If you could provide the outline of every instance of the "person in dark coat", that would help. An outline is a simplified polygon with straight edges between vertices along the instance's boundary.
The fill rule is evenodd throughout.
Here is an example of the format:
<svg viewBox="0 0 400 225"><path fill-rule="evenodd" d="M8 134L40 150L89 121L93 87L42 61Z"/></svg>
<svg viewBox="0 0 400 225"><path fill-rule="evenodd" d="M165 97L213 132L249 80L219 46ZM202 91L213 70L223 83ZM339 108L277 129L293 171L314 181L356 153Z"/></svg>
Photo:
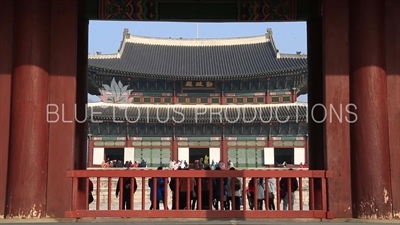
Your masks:
<svg viewBox="0 0 400 225"><path fill-rule="evenodd" d="M164 208L164 209L168 209L168 204L166 203L168 203L165 199L164 201L165 193L165 188L164 184L166 183L167 184L169 183L169 179L167 178L161 178L163 179L163 183L162 186L157 187L160 189L161 195L161 201L163 202ZM163 170L163 166L162 168L161 166L156 169L158 170Z"/></svg>
<svg viewBox="0 0 400 225"><path fill-rule="evenodd" d="M211 209L210 204L210 191L212 195L212 193L213 189L210 190L210 180L213 181L213 179L207 178L203 178L200 180L202 180L201 184L202 188L202 197L201 195L202 202L202 208L203 210L207 210ZM209 165L206 165L204 169L205 170L211 171L211 169ZM212 186L212 183L211 184ZM196 189L197 191L197 188Z"/></svg>
<svg viewBox="0 0 400 225"><path fill-rule="evenodd" d="M89 188L88 193L89 195L88 199L88 203L91 204L94 200L92 192L93 192L94 188L93 182L89 179Z"/></svg>
<svg viewBox="0 0 400 225"><path fill-rule="evenodd" d="M219 210L219 204L222 196L224 200L226 198L225 193L225 191L228 180L227 178L222 178L222 181L221 178L213 178L213 205L216 210ZM216 167L215 170L221 170L221 168L220 167ZM221 187L222 185L222 190L223 192L221 194ZM225 201L224 203L224 209L225 207Z"/></svg>
<svg viewBox="0 0 400 225"><path fill-rule="evenodd" d="M137 183L136 179L134 177L130 178L131 177L121 177L123 178L119 178L117 183L116 190L116 197L118 198L120 190L120 181L123 181L122 186L122 195L123 193L122 202L122 209L124 210L128 210L132 209L131 202L131 197L136 191L138 186ZM133 179L133 181L134 187L131 186L132 179ZM127 170L131 169L128 166Z"/></svg>
<svg viewBox="0 0 400 225"><path fill-rule="evenodd" d="M280 197L283 201L283 210L288 210L289 208L289 200L288 195L290 194L291 196L291 200L290 204L293 211L293 209L295 196L294 192L298 190L298 183L297 179L292 177L292 178L281 178L279 185L280 185ZM289 194L289 179L291 180L291 185L290 192ZM289 169L290 171L294 169Z"/></svg>
<svg viewBox="0 0 400 225"><path fill-rule="evenodd" d="M163 199L162 192L160 187L164 187L164 179L162 178L150 178L148 181L148 185L150 189L150 199L151 203L150 210L152 210L155 206L158 211L160 208L160 203ZM154 207L153 202L153 196L154 191L156 191L156 198L155 200L156 204ZM153 179L157 180L156 181L155 187L153 187ZM154 190L155 188L156 190Z"/></svg>

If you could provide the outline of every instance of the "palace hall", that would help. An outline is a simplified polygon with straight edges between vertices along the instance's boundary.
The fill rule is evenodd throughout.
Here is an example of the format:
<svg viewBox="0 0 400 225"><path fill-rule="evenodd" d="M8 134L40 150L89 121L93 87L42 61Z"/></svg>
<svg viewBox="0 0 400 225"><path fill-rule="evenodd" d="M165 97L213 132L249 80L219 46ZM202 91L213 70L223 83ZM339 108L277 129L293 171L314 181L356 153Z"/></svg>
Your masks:
<svg viewBox="0 0 400 225"><path fill-rule="evenodd" d="M120 47L115 54L104 54L100 52L90 55L88 60L89 94L100 96L101 102L88 104L88 136L89 142L88 167L99 167L104 160L139 161L144 159L149 167L156 167L162 164L168 164L170 160L181 160L191 163L208 155L210 162L231 161L237 168L253 168L272 167L283 163L294 166L308 163L308 144L307 103L297 102L297 97L307 93L307 55L300 52L281 53L274 40L272 28L258 36L237 38L207 39L157 38L131 35L128 29L124 29Z"/></svg>

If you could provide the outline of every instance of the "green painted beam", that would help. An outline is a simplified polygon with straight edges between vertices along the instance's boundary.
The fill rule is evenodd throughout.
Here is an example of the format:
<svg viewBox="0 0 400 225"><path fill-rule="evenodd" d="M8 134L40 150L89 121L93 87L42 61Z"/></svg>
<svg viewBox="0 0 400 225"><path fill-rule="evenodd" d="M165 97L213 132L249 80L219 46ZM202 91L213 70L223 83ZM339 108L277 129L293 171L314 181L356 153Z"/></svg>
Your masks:
<svg viewBox="0 0 400 225"><path fill-rule="evenodd" d="M93 136L93 138L101 138L101 140L94 140L97 141L118 141L119 138L124 138L122 137L111 136L105 135L95 135L97 136Z"/></svg>
<svg viewBox="0 0 400 225"><path fill-rule="evenodd" d="M188 141L210 141L211 138L209 137L188 137Z"/></svg>

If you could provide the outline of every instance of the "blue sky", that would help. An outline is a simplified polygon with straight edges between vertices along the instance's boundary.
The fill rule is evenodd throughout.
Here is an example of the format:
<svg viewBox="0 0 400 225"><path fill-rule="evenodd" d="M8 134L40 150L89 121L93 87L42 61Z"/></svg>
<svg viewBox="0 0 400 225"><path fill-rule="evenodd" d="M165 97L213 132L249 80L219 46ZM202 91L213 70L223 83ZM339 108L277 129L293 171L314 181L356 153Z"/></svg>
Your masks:
<svg viewBox="0 0 400 225"><path fill-rule="evenodd" d="M120 45L124 28L128 28L132 35L148 36L152 37L173 38L221 38L236 37L257 36L265 34L267 28L272 28L274 39L278 49L282 53L293 53L300 51L307 54L307 45L306 22L274 23L271 22L267 23L199 23L167 22L138 22L90 21L89 26L89 53L93 54L97 52L102 52L103 54L112 53L116 53ZM298 101L307 101L307 95L299 97ZM90 96L89 101L97 100L97 97Z"/></svg>

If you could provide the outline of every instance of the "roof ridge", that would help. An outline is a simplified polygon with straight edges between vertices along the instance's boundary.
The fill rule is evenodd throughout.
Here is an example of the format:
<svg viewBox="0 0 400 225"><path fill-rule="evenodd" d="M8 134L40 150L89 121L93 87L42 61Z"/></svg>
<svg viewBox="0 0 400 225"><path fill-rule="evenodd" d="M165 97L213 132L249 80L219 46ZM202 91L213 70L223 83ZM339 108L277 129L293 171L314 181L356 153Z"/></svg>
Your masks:
<svg viewBox="0 0 400 225"><path fill-rule="evenodd" d="M173 46L201 47L212 46L228 46L239 45L256 44L269 42L270 40L263 35L259 36L244 37L232 38L217 38L199 39L195 39L189 38L191 39L181 38L168 38L150 37L138 36L130 35L129 38L124 39L124 42L128 43L143 44L150 45Z"/></svg>
<svg viewBox="0 0 400 225"><path fill-rule="evenodd" d="M189 40L193 41L200 40L222 40L239 39L257 38L263 37L264 39L265 37L265 35L256 35L250 36L232 37L212 38L183 38L181 37L177 38L167 37L169 38L163 37L153 37L149 36L135 35L129 34L131 38L132 37L136 37L149 39L153 39L170 40Z"/></svg>

